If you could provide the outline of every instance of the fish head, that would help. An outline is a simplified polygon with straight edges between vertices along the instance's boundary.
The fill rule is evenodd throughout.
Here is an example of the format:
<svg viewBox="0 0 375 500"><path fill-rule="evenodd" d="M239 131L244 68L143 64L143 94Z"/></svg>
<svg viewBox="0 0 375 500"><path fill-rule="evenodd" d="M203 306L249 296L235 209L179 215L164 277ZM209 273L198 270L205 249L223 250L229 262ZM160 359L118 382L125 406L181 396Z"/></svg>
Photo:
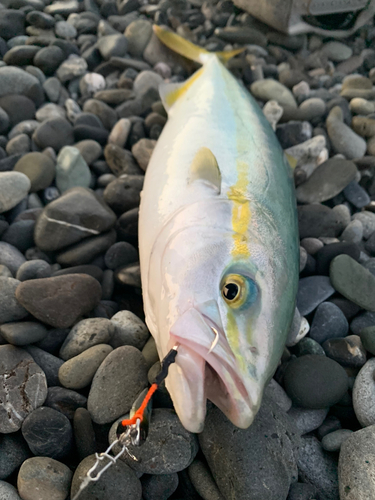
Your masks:
<svg viewBox="0 0 375 500"><path fill-rule="evenodd" d="M281 256L276 245L265 244L264 238L254 230L248 232L250 254L233 256L233 229L225 225L227 206L221 207L217 204L215 218L220 221L216 226L200 225L196 219L194 224L177 225L178 230L169 232L157 259L159 266L149 266L155 272L159 272L159 287L153 298L155 319L157 325L155 338L161 360L176 343L178 352L175 363L170 366L166 384L176 411L184 427L192 432L202 432L204 424L207 399L212 400L237 427L247 428L252 422L259 408L263 391L274 371L281 355L294 309L294 297L278 319L278 305L284 291L289 299L288 282L284 268L284 280L275 271L275 265L281 270ZM205 215L210 208L205 207Z"/></svg>

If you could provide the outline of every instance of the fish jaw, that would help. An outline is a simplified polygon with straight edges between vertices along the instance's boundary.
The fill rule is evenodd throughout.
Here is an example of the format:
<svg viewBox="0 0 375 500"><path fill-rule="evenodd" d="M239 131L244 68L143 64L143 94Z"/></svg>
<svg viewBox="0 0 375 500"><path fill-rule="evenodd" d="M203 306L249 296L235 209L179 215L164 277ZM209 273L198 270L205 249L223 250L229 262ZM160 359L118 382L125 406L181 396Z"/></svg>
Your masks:
<svg viewBox="0 0 375 500"><path fill-rule="evenodd" d="M176 412L185 428L191 432L197 433L203 430L206 411L206 399L212 400L236 427L246 428L251 424L259 408L262 388L256 379L240 371L236 359L227 342L221 323L205 316L195 308L190 308L174 324L170 331L170 348L178 342L179 346L175 364L171 365L166 384L172 398ZM217 334L219 338L215 347L210 351Z"/></svg>

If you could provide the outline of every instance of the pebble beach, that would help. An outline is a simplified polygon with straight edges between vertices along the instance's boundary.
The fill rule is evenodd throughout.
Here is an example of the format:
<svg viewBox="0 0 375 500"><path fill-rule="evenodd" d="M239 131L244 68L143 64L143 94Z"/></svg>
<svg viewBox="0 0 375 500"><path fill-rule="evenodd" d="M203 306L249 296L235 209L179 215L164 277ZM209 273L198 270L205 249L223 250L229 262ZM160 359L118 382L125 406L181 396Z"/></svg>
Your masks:
<svg viewBox="0 0 375 500"><path fill-rule="evenodd" d="M200 434L189 433L180 423L164 383L154 395L149 434L143 446L129 448L139 461L124 453L100 478L83 489L78 500L374 500L375 494L375 29L373 20L342 41L314 34L290 36L277 32L226 0L81 0L0 0L0 500L72 500L96 458L115 441L117 426L143 398L161 368L156 346L144 322L138 248L138 212L145 171L167 118L158 90L162 82L183 82L199 67L164 47L153 32L152 24L162 25L212 52L245 47L243 52L228 62L228 68L256 99L293 166L300 239L300 278L295 313L282 358L253 424L246 431L237 428L210 402L204 429Z"/></svg>

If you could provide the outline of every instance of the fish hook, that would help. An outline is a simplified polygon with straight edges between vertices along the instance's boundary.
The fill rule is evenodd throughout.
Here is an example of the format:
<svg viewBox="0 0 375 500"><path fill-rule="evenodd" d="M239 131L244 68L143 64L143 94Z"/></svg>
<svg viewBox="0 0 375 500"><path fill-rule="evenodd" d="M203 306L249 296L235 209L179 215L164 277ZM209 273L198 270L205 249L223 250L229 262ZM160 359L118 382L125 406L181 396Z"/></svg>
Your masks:
<svg viewBox="0 0 375 500"><path fill-rule="evenodd" d="M213 331L215 335L215 338L212 343L208 352L209 355L213 350L217 344L219 340L219 334L217 330L213 327L211 325L211 328Z"/></svg>

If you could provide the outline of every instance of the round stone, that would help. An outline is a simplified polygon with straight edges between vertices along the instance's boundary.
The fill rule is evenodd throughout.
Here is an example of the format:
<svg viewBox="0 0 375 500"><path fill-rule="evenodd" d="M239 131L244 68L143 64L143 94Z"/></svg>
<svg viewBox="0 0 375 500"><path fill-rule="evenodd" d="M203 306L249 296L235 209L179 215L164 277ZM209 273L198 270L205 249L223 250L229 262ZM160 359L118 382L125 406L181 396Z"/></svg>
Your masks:
<svg viewBox="0 0 375 500"><path fill-rule="evenodd" d="M128 41L128 51L131 56L136 57L142 57L144 51L151 37L152 33L152 27L151 23L147 20L141 19L137 19L129 24L126 29L124 34Z"/></svg>
<svg viewBox="0 0 375 500"><path fill-rule="evenodd" d="M18 302L15 296L16 289L21 282L17 280L9 277L0 277L0 324L20 320L26 317L28 313L24 307Z"/></svg>
<svg viewBox="0 0 375 500"><path fill-rule="evenodd" d="M29 178L24 174L20 172L15 172L0 172L0 213L6 212L17 205L22 199L26 197L30 189L31 184Z"/></svg>
<svg viewBox="0 0 375 500"><path fill-rule="evenodd" d="M63 147L67 145L71 145L74 143L73 128L67 120L62 118L50 118L52 119L45 120L36 130L33 135L33 139L40 149L51 147L57 152Z"/></svg>
<svg viewBox="0 0 375 500"><path fill-rule="evenodd" d="M105 472L99 481L94 482L90 482L80 496L84 500L88 500L94 498L97 500L107 500L113 498L121 498L121 500L141 500L142 496L142 489L141 484L135 473L123 461L119 460ZM77 493L81 484L87 476L88 471L94 466L96 459L96 455L90 455L81 462L74 473L71 489L71 498L73 498ZM100 461L97 471L99 472L105 464Z"/></svg>
<svg viewBox="0 0 375 500"><path fill-rule="evenodd" d="M72 389L81 389L89 385L97 370L101 364L108 355L113 350L111 346L104 344L99 344L88 349L82 353L66 361L59 369L59 382L65 387Z"/></svg>
<svg viewBox="0 0 375 500"><path fill-rule="evenodd" d="M102 56L105 60L109 60L112 57L124 57L126 54L128 43L126 37L122 35L118 34L109 35L100 37L97 44L99 50Z"/></svg>
<svg viewBox="0 0 375 500"><path fill-rule="evenodd" d="M25 461L22 465L19 472L17 480L17 486L23 500L64 500L67 498L72 477L72 473L66 465L51 458L45 457L34 457Z"/></svg>
<svg viewBox="0 0 375 500"><path fill-rule="evenodd" d="M316 253L316 270L317 274L322 275L329 275L330 265L333 259L339 255L343 254L348 255L355 260L358 261L360 257L360 248L356 243L352 242L341 242L339 243L333 243L325 246Z"/></svg>
<svg viewBox="0 0 375 500"><path fill-rule="evenodd" d="M344 369L335 361L324 356L316 355L307 355L292 360L288 365L284 377L284 383L286 392L296 405L306 408L316 409L329 407L338 402L344 395L348 388L348 378Z"/></svg>
<svg viewBox="0 0 375 500"><path fill-rule="evenodd" d="M341 62L351 57L352 53L353 53L352 49L348 46L340 42L336 41L331 41L324 44L322 50L323 54L327 56L331 60L334 62Z"/></svg>
<svg viewBox="0 0 375 500"><path fill-rule="evenodd" d="M332 262L330 268L330 278L334 288L345 297L366 310L375 311L375 276L360 264L347 255L338 255Z"/></svg>
<svg viewBox="0 0 375 500"><path fill-rule="evenodd" d="M363 427L366 427L375 424L375 408L373 402L375 398L374 369L375 371L375 358L370 358L361 369L356 377L353 389L353 406L358 420Z"/></svg>
<svg viewBox="0 0 375 500"><path fill-rule="evenodd" d="M0 365L1 393L0 413L4 416L0 421L0 432L4 433L15 432L20 428L25 418L30 414L45 401L47 394L47 384L45 375L39 366L35 363L33 359L25 350L9 345L2 345L0 348ZM9 400L11 404L9 407Z"/></svg>
<svg viewBox="0 0 375 500"><path fill-rule="evenodd" d="M47 398L44 405L57 411L66 416L69 420L73 419L75 411L79 408L86 407L87 403L87 398L75 391L58 386L54 386L49 388Z"/></svg>
<svg viewBox="0 0 375 500"><path fill-rule="evenodd" d="M97 280L88 275L80 274L57 276L48 278L25 281L19 285L16 291L16 297L20 304L36 318L45 323L57 328L65 328L70 326L75 323L80 316L91 311L99 302L101 297L101 287Z"/></svg>
<svg viewBox="0 0 375 500"><path fill-rule="evenodd" d="M322 202L332 198L341 192L350 182L356 178L357 172L357 167L352 161L332 158L322 163L312 174L305 183L297 187L296 193L297 199L300 203L311 203Z"/></svg>
<svg viewBox="0 0 375 500"><path fill-rule="evenodd" d="M334 289L332 286L329 278L325 276L308 276L310 277L303 278L299 281L299 285L297 297L297 307L301 315L305 316L311 312L322 302L329 298L334 293Z"/></svg>
<svg viewBox="0 0 375 500"><path fill-rule="evenodd" d="M323 302L318 306L311 325L309 336L313 339L321 344L329 339L344 337L347 335L349 328L348 322L340 308L331 302Z"/></svg>
<svg viewBox="0 0 375 500"><path fill-rule="evenodd" d="M24 421L22 427L22 434L33 454L44 456L56 459L66 456L72 448L73 440L73 434L71 425L68 418L61 413L51 408L45 407L40 407L32 412Z"/></svg>
<svg viewBox="0 0 375 500"><path fill-rule="evenodd" d="M142 170L140 168L137 164L133 156L130 152L115 144L108 144L104 150L104 155L108 165L112 172L117 176L119 176L123 174L138 175L142 174Z"/></svg>
<svg viewBox="0 0 375 500"><path fill-rule="evenodd" d="M56 185L60 192L63 193L68 190L75 187L89 187L91 183L91 172L86 162L76 147L66 146L61 149L57 158L56 167Z"/></svg>
<svg viewBox="0 0 375 500"><path fill-rule="evenodd" d="M322 348L320 344L311 338L309 337L305 337L296 345L294 351L297 357L304 356L309 354L320 355L325 355L324 349Z"/></svg>
<svg viewBox="0 0 375 500"><path fill-rule="evenodd" d="M125 174L112 182L105 188L104 195L104 199L114 211L121 214L131 209L139 206L140 200L140 193L143 187L144 176L138 175L129 175Z"/></svg>
<svg viewBox="0 0 375 500"><path fill-rule="evenodd" d="M348 429L340 429L333 432L327 434L323 437L322 442L322 447L327 451L332 452L336 452L340 451L342 445L345 440L353 434L353 431Z"/></svg>
<svg viewBox="0 0 375 500"><path fill-rule="evenodd" d="M146 171L149 162L153 151L156 144L155 140L145 138L141 138L132 148L132 152L142 170Z"/></svg>
<svg viewBox="0 0 375 500"><path fill-rule="evenodd" d="M252 83L251 88L251 92L255 97L264 101L274 100L278 102L281 106L289 106L293 108L298 108L294 97L290 90L278 81L271 79L263 79Z"/></svg>
<svg viewBox="0 0 375 500"><path fill-rule="evenodd" d="M361 158L365 153L367 148L366 141L358 135L347 125L343 121L343 112L339 106L335 106L331 110L327 118L326 123L327 132L334 151L343 154L348 159Z"/></svg>
<svg viewBox="0 0 375 500"><path fill-rule="evenodd" d="M138 349L142 349L150 336L147 327L142 320L130 311L124 310L115 314L111 319L111 321L115 328L114 334L109 343L115 348L125 345L132 345Z"/></svg>
<svg viewBox="0 0 375 500"><path fill-rule="evenodd" d="M112 422L117 418L130 410L134 401L138 395L147 385L147 369L145 361L140 351L132 346L123 346L117 348L107 356L97 371L93 379L88 399L88 409L94 422L100 424Z"/></svg>
<svg viewBox="0 0 375 500"><path fill-rule="evenodd" d="M362 343L363 347L370 353L374 355L375 355L375 325L373 326L369 326L364 328L360 330L360 336Z"/></svg>
<svg viewBox="0 0 375 500"><path fill-rule="evenodd" d="M2 500L21 500L15 487L10 484L4 481L0 481L0 498L2 498Z"/></svg>
<svg viewBox="0 0 375 500"><path fill-rule="evenodd" d="M323 237L335 237L339 235L342 230L342 224L339 217L337 215L333 210L326 206L318 204L308 204L310 205L298 206L298 217L300 238L302 239L308 237L318 238Z"/></svg>
<svg viewBox="0 0 375 500"><path fill-rule="evenodd" d="M304 408L292 407L288 412L289 417L293 420L296 426L302 435L313 431L320 427L326 417L328 412L328 408L318 409L310 409Z"/></svg>
<svg viewBox="0 0 375 500"><path fill-rule="evenodd" d="M22 346L37 342L42 340L46 337L47 333L47 329L41 323L31 322L26 321L24 322L15 322L4 324L0 326L0 332L3 338L9 343L16 346Z"/></svg>
<svg viewBox="0 0 375 500"><path fill-rule="evenodd" d="M25 262L25 258L21 252L17 248L10 244L5 242L0 242L0 264L4 265L10 270L13 275L15 275L19 269Z"/></svg>
<svg viewBox="0 0 375 500"><path fill-rule="evenodd" d="M339 479L340 498L344 498L347 500L361 500L370 499L375 496L375 488L371 464L375 453L375 428L372 424L371 426L353 433L345 439L341 446L338 469Z"/></svg>
<svg viewBox="0 0 375 500"><path fill-rule="evenodd" d="M197 453L198 449L198 444L196 436L185 429L179 420L174 410L162 408L153 410L151 417L149 431L147 439L141 447L130 446L129 449L139 460L137 463L128 456L122 455L121 460L125 461L136 473L157 474L171 474L183 470L191 464ZM109 434L109 440L111 444L116 437L116 430L117 426L113 425ZM119 445L114 448L115 453Z"/></svg>
<svg viewBox="0 0 375 500"><path fill-rule="evenodd" d="M23 156L16 164L13 170L24 174L29 178L31 185L30 192L36 192L47 188L52 182L55 176L55 165L51 158L45 154L37 152L32 152Z"/></svg>
<svg viewBox="0 0 375 500"><path fill-rule="evenodd" d="M24 281L32 279L46 278L51 276L51 265L47 262L43 260L39 259L34 259L36 260L27 261L22 264L17 271L16 278L20 281Z"/></svg>

